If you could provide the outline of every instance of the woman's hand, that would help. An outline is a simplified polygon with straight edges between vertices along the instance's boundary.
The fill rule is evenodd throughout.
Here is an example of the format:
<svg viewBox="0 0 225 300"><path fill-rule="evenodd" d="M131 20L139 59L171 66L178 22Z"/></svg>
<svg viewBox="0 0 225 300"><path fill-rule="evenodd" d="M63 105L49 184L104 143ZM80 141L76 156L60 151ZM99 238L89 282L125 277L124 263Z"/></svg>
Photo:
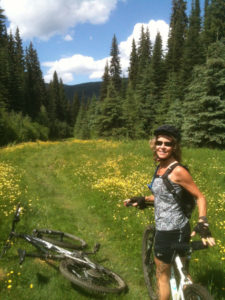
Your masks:
<svg viewBox="0 0 225 300"><path fill-rule="evenodd" d="M142 209L146 208L145 197L141 197L142 196L138 197L133 197L129 199L124 200L124 206L132 206L137 207L141 209Z"/></svg>
<svg viewBox="0 0 225 300"><path fill-rule="evenodd" d="M201 236L203 244L205 245L214 246L215 244L215 239L213 238L209 229L209 224L205 222L198 222L196 226L195 226L193 231L191 235L192 236L193 236L197 233Z"/></svg>

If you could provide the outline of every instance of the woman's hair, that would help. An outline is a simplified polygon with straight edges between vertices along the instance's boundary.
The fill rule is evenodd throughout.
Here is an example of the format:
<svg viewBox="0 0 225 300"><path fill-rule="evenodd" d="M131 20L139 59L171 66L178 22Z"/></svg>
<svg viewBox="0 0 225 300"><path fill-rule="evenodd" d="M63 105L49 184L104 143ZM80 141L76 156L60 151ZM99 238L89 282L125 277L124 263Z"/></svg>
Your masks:
<svg viewBox="0 0 225 300"><path fill-rule="evenodd" d="M179 162L181 162L181 156L182 156L180 144L174 137L170 136L171 141L173 144L173 157ZM153 158L155 162L159 161L156 152L156 145L157 137L155 137L149 141L150 147L152 149L153 153Z"/></svg>

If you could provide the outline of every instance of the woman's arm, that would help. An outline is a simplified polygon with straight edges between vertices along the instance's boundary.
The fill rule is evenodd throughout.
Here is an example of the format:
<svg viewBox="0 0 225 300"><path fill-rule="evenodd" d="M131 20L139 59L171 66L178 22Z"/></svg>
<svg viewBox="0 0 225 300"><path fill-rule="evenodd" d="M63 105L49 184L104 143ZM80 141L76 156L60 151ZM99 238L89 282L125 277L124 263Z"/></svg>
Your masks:
<svg viewBox="0 0 225 300"><path fill-rule="evenodd" d="M179 184L192 194L196 199L197 203L199 216L198 221L198 223L203 223L208 225L207 220L207 203L205 198L193 180L191 175L190 174L186 169L181 166L177 166L169 176L169 179L175 183ZM215 239L210 236L206 237L208 238L202 238L204 244L207 243L212 246L215 245ZM192 235L195 235L195 232L193 232Z"/></svg>

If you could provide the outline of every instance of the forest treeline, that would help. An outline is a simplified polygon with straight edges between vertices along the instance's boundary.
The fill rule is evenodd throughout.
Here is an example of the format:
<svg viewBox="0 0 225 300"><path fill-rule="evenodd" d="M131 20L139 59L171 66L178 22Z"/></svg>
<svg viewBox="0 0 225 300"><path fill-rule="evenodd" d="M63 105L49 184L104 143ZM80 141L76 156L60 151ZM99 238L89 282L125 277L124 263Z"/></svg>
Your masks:
<svg viewBox="0 0 225 300"><path fill-rule="evenodd" d="M106 63L99 97L94 96L89 99L81 99L75 94L72 103L66 99L62 81L55 72L52 80L47 87L44 83L36 51L31 44L24 52L18 28L14 36L6 33L4 11L0 10L0 132L2 145L14 141L34 139L53 139L73 136L84 139L101 137L106 138L129 138L133 139L148 138L152 133L155 127L163 123L170 123L181 129L184 143L188 145L225 148L225 25L224 18L225 0L205 0L204 11L201 11L199 0L192 0L191 11L187 16L186 0L172 0L172 8L168 41L166 51L162 46L162 38L159 31L153 45L148 28L142 27L138 43L133 39L127 78L123 78L122 74L119 50L116 35L113 36L110 52L110 60Z"/></svg>

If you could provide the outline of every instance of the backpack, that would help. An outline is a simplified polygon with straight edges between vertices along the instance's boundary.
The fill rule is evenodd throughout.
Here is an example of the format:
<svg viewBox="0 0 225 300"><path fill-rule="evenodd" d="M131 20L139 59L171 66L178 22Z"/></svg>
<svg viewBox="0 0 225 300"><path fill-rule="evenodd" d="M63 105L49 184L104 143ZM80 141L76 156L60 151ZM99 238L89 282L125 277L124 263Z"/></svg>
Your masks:
<svg viewBox="0 0 225 300"><path fill-rule="evenodd" d="M179 163L175 163L171 165L162 176L163 181L167 188L173 195L175 199L179 204L183 212L187 218L191 218L191 215L196 205L196 200L194 196L188 191L184 188L182 186L182 188L181 192L176 192L173 186L169 180L168 181L168 176L172 171L173 169L179 165L183 167L189 172L188 168L184 166Z"/></svg>

